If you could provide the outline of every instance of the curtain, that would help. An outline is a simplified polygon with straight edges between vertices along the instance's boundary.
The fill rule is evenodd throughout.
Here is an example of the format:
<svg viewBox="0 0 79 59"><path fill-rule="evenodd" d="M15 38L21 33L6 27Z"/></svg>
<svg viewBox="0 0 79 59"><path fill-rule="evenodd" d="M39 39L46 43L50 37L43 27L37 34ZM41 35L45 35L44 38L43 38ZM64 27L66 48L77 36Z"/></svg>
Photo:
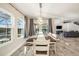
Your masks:
<svg viewBox="0 0 79 59"><path fill-rule="evenodd" d="M28 35L28 18L26 16L24 17L25 21L24 33L24 37L25 39Z"/></svg>
<svg viewBox="0 0 79 59"><path fill-rule="evenodd" d="M29 26L30 24L29 31L29 36L35 35L34 28L33 19L30 19L30 23Z"/></svg>
<svg viewBox="0 0 79 59"><path fill-rule="evenodd" d="M49 27L48 25L49 31L49 32L53 33L52 24L52 19L50 17L48 20Z"/></svg>

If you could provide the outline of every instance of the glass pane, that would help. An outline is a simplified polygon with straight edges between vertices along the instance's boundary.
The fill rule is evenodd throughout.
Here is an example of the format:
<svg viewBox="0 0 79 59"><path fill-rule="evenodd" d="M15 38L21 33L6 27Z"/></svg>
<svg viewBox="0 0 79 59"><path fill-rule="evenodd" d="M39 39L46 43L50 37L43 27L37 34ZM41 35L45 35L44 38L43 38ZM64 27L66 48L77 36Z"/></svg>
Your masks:
<svg viewBox="0 0 79 59"><path fill-rule="evenodd" d="M42 30L44 34L48 33L48 24L43 24L42 26Z"/></svg>
<svg viewBox="0 0 79 59"><path fill-rule="evenodd" d="M43 24L41 24L42 28L42 32L45 34L48 33L48 20L46 18L44 21L43 19ZM34 28L36 35L38 34L39 30L39 25L37 20L34 20Z"/></svg>
<svg viewBox="0 0 79 59"><path fill-rule="evenodd" d="M0 43L3 43L8 41L11 40L11 17L9 15L2 12L0 12Z"/></svg>
<svg viewBox="0 0 79 59"><path fill-rule="evenodd" d="M7 37L6 36L6 28L0 28L0 39Z"/></svg>
<svg viewBox="0 0 79 59"><path fill-rule="evenodd" d="M24 36L24 19L20 18L20 20L19 18L17 24L18 28L18 37L20 37Z"/></svg>

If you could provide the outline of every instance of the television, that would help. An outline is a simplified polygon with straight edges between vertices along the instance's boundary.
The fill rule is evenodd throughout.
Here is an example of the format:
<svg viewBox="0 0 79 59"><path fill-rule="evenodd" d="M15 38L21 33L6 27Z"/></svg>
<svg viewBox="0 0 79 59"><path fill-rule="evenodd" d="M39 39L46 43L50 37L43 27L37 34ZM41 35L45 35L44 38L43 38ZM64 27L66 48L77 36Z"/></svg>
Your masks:
<svg viewBox="0 0 79 59"><path fill-rule="evenodd" d="M56 26L56 29L62 29L62 26Z"/></svg>

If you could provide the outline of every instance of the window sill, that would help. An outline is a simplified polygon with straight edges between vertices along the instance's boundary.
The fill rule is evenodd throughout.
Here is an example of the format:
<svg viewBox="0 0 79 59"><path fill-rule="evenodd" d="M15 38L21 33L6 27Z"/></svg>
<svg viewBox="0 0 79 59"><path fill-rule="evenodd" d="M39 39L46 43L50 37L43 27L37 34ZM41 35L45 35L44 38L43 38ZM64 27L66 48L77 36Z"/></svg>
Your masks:
<svg viewBox="0 0 79 59"><path fill-rule="evenodd" d="M13 40L0 44L0 48L9 44L13 42Z"/></svg>

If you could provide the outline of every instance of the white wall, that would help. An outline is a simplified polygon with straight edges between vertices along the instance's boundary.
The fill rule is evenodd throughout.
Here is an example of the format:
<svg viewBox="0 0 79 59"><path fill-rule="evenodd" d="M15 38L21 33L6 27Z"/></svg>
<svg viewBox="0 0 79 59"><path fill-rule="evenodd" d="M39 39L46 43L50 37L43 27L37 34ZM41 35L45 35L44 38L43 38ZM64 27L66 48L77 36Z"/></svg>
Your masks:
<svg viewBox="0 0 79 59"><path fill-rule="evenodd" d="M79 31L79 26L73 23L65 23L64 25L63 23L63 27L64 31Z"/></svg>
<svg viewBox="0 0 79 59"><path fill-rule="evenodd" d="M55 28L54 26L54 31L56 34L56 26L58 25L62 25L62 29L65 31L79 31L79 26L71 22L72 23L61 23L64 21L61 19L55 19L54 22Z"/></svg>
<svg viewBox="0 0 79 59"><path fill-rule="evenodd" d="M53 30L55 34L57 30L61 30L60 31L63 29L56 29L56 26L62 26L63 25L62 20L63 19L54 19L54 23L53 21L54 25Z"/></svg>

